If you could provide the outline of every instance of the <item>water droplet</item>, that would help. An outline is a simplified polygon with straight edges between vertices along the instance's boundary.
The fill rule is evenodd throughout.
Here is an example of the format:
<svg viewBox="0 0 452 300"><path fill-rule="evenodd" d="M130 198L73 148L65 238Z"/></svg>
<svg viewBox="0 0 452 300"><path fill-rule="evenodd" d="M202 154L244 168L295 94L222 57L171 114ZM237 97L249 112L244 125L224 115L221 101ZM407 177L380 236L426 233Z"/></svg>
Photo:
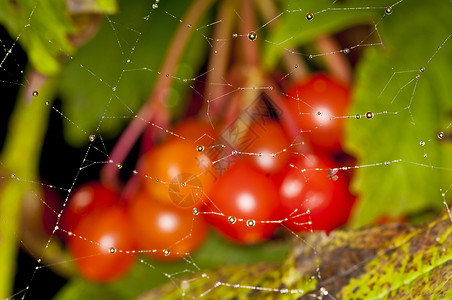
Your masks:
<svg viewBox="0 0 452 300"><path fill-rule="evenodd" d="M138 174L138 171L137 170L133 170L132 173L134 174Z"/></svg>
<svg viewBox="0 0 452 300"><path fill-rule="evenodd" d="M156 3L155 2L152 6L153 9L157 9L158 8L158 4Z"/></svg>
<svg viewBox="0 0 452 300"><path fill-rule="evenodd" d="M168 256L170 254L170 250L166 249L164 249L163 252L165 256Z"/></svg>
<svg viewBox="0 0 452 300"><path fill-rule="evenodd" d="M112 246L109 250L109 253L113 254L116 253L116 249L113 247Z"/></svg>
<svg viewBox="0 0 452 300"><path fill-rule="evenodd" d="M445 135L444 132L439 132L437 135L438 139L443 139Z"/></svg>
<svg viewBox="0 0 452 300"><path fill-rule="evenodd" d="M355 117L356 119L360 119L361 117L361 115L360 114L356 114Z"/></svg>
<svg viewBox="0 0 452 300"><path fill-rule="evenodd" d="M290 167L293 168L295 167L294 164L289 164Z"/></svg>
<svg viewBox="0 0 452 300"><path fill-rule="evenodd" d="M193 215L199 215L199 209L195 208L193 208Z"/></svg>
<svg viewBox="0 0 452 300"><path fill-rule="evenodd" d="M312 20L314 16L313 15L312 13L308 13L306 16L306 19L310 21L311 20Z"/></svg>
<svg viewBox="0 0 452 300"><path fill-rule="evenodd" d="M296 69L299 67L296 63L294 67Z"/></svg>
<svg viewBox="0 0 452 300"><path fill-rule="evenodd" d="M185 280L184 279L181 283L181 289L185 291L189 289L190 285L189 281Z"/></svg>
<svg viewBox="0 0 452 300"><path fill-rule="evenodd" d="M320 117L321 113L320 110L319 112L318 110L317 115L319 115Z"/></svg>
<svg viewBox="0 0 452 300"><path fill-rule="evenodd" d="M328 291L323 287L321 287L320 290L321 294L324 295L328 295Z"/></svg>
<svg viewBox="0 0 452 300"><path fill-rule="evenodd" d="M45 101L44 103L45 105L49 105L49 101Z"/></svg>
<svg viewBox="0 0 452 300"><path fill-rule="evenodd" d="M192 28L192 25L191 24L187 24L188 29L189 28Z"/></svg>
<svg viewBox="0 0 452 300"><path fill-rule="evenodd" d="M236 150L234 150L231 152L233 156L234 155L235 155L239 152Z"/></svg>
<svg viewBox="0 0 452 300"><path fill-rule="evenodd" d="M391 163L388 161L387 161L383 164L388 165Z"/></svg>
<svg viewBox="0 0 452 300"><path fill-rule="evenodd" d="M231 225L232 224L236 223L236 218L234 216L230 216L228 217L228 221Z"/></svg>
<svg viewBox="0 0 452 300"><path fill-rule="evenodd" d="M121 165L123 164L117 163L116 165L117 169L122 169L123 166Z"/></svg>
<svg viewBox="0 0 452 300"><path fill-rule="evenodd" d="M95 139L95 135L89 135L89 139L90 141L94 141Z"/></svg>
<svg viewBox="0 0 452 300"><path fill-rule="evenodd" d="M309 209L307 209L306 212L308 214L312 211Z"/></svg>
<svg viewBox="0 0 452 300"><path fill-rule="evenodd" d="M39 93L37 92L39 91L33 91L32 94L35 98L36 95L37 97Z"/></svg>
<svg viewBox="0 0 452 300"><path fill-rule="evenodd" d="M199 152L205 151L203 150L205 149L203 145L198 145L196 149L197 149L198 153Z"/></svg>
<svg viewBox="0 0 452 300"><path fill-rule="evenodd" d="M248 36L249 40L253 41L256 40L257 36L256 32L252 31L250 32L249 32Z"/></svg>
<svg viewBox="0 0 452 300"><path fill-rule="evenodd" d="M74 235L73 234L70 230L67 234L70 236Z"/></svg>
<svg viewBox="0 0 452 300"><path fill-rule="evenodd" d="M423 68L422 66L419 71L422 72L426 71L425 70L424 66Z"/></svg>
<svg viewBox="0 0 452 300"><path fill-rule="evenodd" d="M308 56L310 60L311 59L313 58L313 57L312 53L311 55Z"/></svg>
<svg viewBox="0 0 452 300"><path fill-rule="evenodd" d="M427 157L427 154L425 152L424 157Z"/></svg>
<svg viewBox="0 0 452 300"><path fill-rule="evenodd" d="M11 174L11 178L15 178L15 174L13 174L15 173Z"/></svg>
<svg viewBox="0 0 452 300"><path fill-rule="evenodd" d="M388 15L390 15L392 12L392 7L388 7L385 9L385 13Z"/></svg>
<svg viewBox="0 0 452 300"><path fill-rule="evenodd" d="M424 141L420 141L419 145L420 144L422 146L426 145L425 144L425 142Z"/></svg>
<svg viewBox="0 0 452 300"><path fill-rule="evenodd" d="M373 113L369 111L369 112L366 113L366 117L367 119L371 119L375 116L374 115Z"/></svg>
<svg viewBox="0 0 452 300"><path fill-rule="evenodd" d="M247 219L246 225L249 227L254 227L256 222L254 221L256 220L250 219L248 221Z"/></svg>
<svg viewBox="0 0 452 300"><path fill-rule="evenodd" d="M83 68L85 66L83 64L79 64L81 65L79 66Z"/></svg>
<svg viewBox="0 0 452 300"><path fill-rule="evenodd" d="M233 33L232 36L234 38L235 38L239 35L237 33Z"/></svg>
<svg viewBox="0 0 452 300"><path fill-rule="evenodd" d="M180 185L183 187L187 186L186 185L185 181L184 183L183 181Z"/></svg>
<svg viewBox="0 0 452 300"><path fill-rule="evenodd" d="M344 54L348 54L350 51L350 49L349 48L345 48L343 51Z"/></svg>

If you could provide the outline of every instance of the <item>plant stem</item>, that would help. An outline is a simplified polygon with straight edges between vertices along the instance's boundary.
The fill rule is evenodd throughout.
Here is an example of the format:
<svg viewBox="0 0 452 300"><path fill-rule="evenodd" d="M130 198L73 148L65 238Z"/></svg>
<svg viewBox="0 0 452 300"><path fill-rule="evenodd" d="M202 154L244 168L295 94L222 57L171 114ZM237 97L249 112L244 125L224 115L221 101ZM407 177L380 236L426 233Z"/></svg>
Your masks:
<svg viewBox="0 0 452 300"><path fill-rule="evenodd" d="M299 55L290 53L284 50L282 57L283 63L286 71L290 73L289 77L290 77L292 81L296 81L307 76L309 72L307 65L303 59L300 59ZM274 0L256 0L255 2L257 7L259 8L262 16L266 22L271 21L274 17L278 15L278 11L274 2ZM276 19L271 22L267 25L271 28L275 28L277 24ZM296 72L293 72L296 64L298 67ZM288 48L289 52L293 50L292 48Z"/></svg>
<svg viewBox="0 0 452 300"><path fill-rule="evenodd" d="M111 153L110 158L113 162L112 164L106 164L101 171L101 179L105 182L109 184L119 185L118 171L116 167L116 163L122 163L139 137L147 125L153 126L152 120L157 114L161 121L167 123L169 122L169 114L164 104L168 95L165 91L171 86L172 80L171 76L166 77L165 74L175 74L176 68L188 43L194 30L187 31L186 27L181 25L177 30L170 45L162 67L160 72L162 75L158 78L153 90L139 112L124 131L115 145ZM184 21L195 26L204 13L212 4L214 0L196 0L189 8L184 18ZM168 124L158 124L166 127Z"/></svg>
<svg viewBox="0 0 452 300"><path fill-rule="evenodd" d="M229 62L231 43L223 40L232 37L231 31L234 25L233 19L234 15L233 7L234 8L235 1L223 1L220 5L218 16L218 19L222 21L219 25L216 26L213 35L213 46L210 53L208 65L208 70L212 70L209 74L208 72L205 94L206 101L202 110L203 114L207 116L210 122L217 119L218 114L221 114L223 105L221 101L210 102L210 99L215 99L225 94L225 85L226 72Z"/></svg>
<svg viewBox="0 0 452 300"><path fill-rule="evenodd" d="M352 73L350 65L346 59L343 53L338 52L339 47L335 40L329 36L325 35L320 35L316 40L317 46L322 53L329 54L324 56L325 61L327 66L332 74L336 77L343 80L347 83L350 83L352 79Z"/></svg>
<svg viewBox="0 0 452 300"><path fill-rule="evenodd" d="M247 66L257 66L259 62L259 53L258 44L259 36L256 40L252 41L246 37L242 37L240 40L242 51L243 59ZM252 31L256 31L256 19L253 8L251 0L241 0L241 10L242 18L241 27L241 31L246 35Z"/></svg>
<svg viewBox="0 0 452 300"><path fill-rule="evenodd" d="M279 108L281 111L282 116L281 121L292 139L295 140L300 134L300 130L298 126L292 111L288 107L285 100L282 95L275 90L277 87L276 83L270 79L266 79L265 84L274 88L266 90L266 93L275 106Z"/></svg>
<svg viewBox="0 0 452 300"><path fill-rule="evenodd" d="M40 194L38 187L29 181L36 181L38 177L38 167L42 144L48 124L48 117L51 110L45 105L43 99L52 101L56 88L56 82L55 78L44 80L41 74L34 70L30 70L26 76L30 85L24 86L19 93L9 124L4 147L1 156L0 163L11 179L5 180L0 190L0 235L1 239L0 246L0 299L8 298L12 293L16 265L18 226L22 200L30 191L33 195ZM33 91L38 89L39 95L26 103Z"/></svg>

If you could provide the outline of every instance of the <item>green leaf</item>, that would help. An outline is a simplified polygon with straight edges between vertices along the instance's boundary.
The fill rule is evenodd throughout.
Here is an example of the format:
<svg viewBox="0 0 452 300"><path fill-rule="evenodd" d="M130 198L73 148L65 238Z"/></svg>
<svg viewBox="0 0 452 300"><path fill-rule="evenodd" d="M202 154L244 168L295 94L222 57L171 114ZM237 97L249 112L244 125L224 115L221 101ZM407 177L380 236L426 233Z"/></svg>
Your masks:
<svg viewBox="0 0 452 300"><path fill-rule="evenodd" d="M37 70L46 75L54 75L59 69L59 56L63 53L69 53L73 52L73 48L70 44L68 36L74 29L67 14L65 2L58 0L39 1L31 0L18 0L16 1L0 0L0 21L8 30L11 36L17 37L17 41L21 44L26 51L30 60Z"/></svg>
<svg viewBox="0 0 452 300"><path fill-rule="evenodd" d="M281 56L284 51L288 52L287 48L294 48L308 44L321 34L333 34L357 24L368 24L375 15L375 10L349 10L346 8L363 6L362 1L338 1L324 0L312 1L305 3L300 7L300 1L294 0L285 0L283 4L284 15L280 19L277 24L275 29L271 31L267 39L270 43L264 43L263 60L267 68L272 69L278 63ZM314 16L312 20L307 20L306 15L311 12ZM307 57L309 54L302 54Z"/></svg>
<svg viewBox="0 0 452 300"><path fill-rule="evenodd" d="M112 14L116 13L118 9L116 0L81 0L83 1L77 0L66 0L67 6L67 10L72 14L90 13L101 14Z"/></svg>
<svg viewBox="0 0 452 300"><path fill-rule="evenodd" d="M355 80L354 103L349 114L363 114L370 111L378 114L372 119L349 120L347 126L346 149L358 158L358 165L372 165L378 163L383 165L357 169L354 178L353 186L360 198L354 217L353 224L357 226L368 223L380 215L393 216L416 213L429 209L437 209L442 205L441 190L449 185L452 179L452 172L441 169L452 167L450 156L452 146L450 141L439 140L436 136L439 131L443 131L450 122L448 114L452 108L450 82L452 75L452 44L450 39L438 52L438 47L449 37L452 29L452 6L445 2L437 2L433 5L424 1L403 2L393 8L393 13L384 17L378 25L378 30L384 46L368 48L358 65ZM388 165L382 163L401 160ZM425 68L424 72L419 71L421 67Z"/></svg>
<svg viewBox="0 0 452 300"><path fill-rule="evenodd" d="M252 264L232 266L227 265L216 269L201 272L185 277L185 285L180 280L177 285L168 284L142 295L139 300L168 299L180 299L184 290L184 298L229 299L302 299L323 298L326 294L333 299L413 299L420 296L424 299L447 299L452 290L452 253L448 251L452 246L452 221L446 213L428 224L418 227L406 224L388 224L347 231L333 231L328 236L323 233L308 234L299 239L295 239L291 253L282 264Z"/></svg>
<svg viewBox="0 0 452 300"><path fill-rule="evenodd" d="M101 120L102 114L107 113L99 130L105 139L115 137L120 129L134 117L151 92L156 78L158 73L176 29L181 26L193 31L191 39L175 73L169 75L181 78L194 78L206 56L209 45L203 35L209 36L209 28L196 30L197 27L190 28L184 23L179 22L179 18L183 18L190 1L166 1L158 4L159 9L151 9L152 3L144 1L131 1L122 3L120 13L106 21L94 39L79 50L64 70L61 93L64 114L87 133L95 133ZM168 103L174 117L181 113L189 100L186 95L190 84L174 78ZM88 142L85 133L69 123L64 129L66 138L72 145L80 146ZM208 23L209 13L205 18L200 20L200 27Z"/></svg>
<svg viewBox="0 0 452 300"><path fill-rule="evenodd" d="M98 284L78 278L72 280L60 291L55 300L89 299L108 300L112 299L117 300L134 299L144 292L149 290L169 281L168 277L164 274L176 274L183 270L187 270L187 272L182 272L181 275L189 274L197 271L193 264L182 261L170 263L164 263L150 260L144 257L139 257L144 261L136 263L133 269L127 276L116 282L105 284ZM268 243L247 247L238 245L227 241L216 234L211 233L208 239L198 251L193 254L193 260L200 269L208 269L221 266L225 264L231 265L248 263L267 262L278 262L282 261L289 251L289 244L280 242L276 243ZM178 280L179 276L177 275L172 278Z"/></svg>

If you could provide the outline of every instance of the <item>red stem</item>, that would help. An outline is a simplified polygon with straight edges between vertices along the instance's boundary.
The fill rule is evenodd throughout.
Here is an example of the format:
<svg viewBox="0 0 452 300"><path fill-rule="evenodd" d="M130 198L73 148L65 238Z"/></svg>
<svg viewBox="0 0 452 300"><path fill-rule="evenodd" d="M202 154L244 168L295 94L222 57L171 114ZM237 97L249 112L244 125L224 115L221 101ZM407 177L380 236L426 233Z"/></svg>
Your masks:
<svg viewBox="0 0 452 300"><path fill-rule="evenodd" d="M249 37L242 37L240 41L242 48L242 53L244 56L244 60L248 66L257 66L259 62L259 53L258 48L259 32L257 32L258 36L256 40L252 41L247 38ZM256 30L255 20L255 16L251 0L241 0L241 14L242 20L241 25L241 30L243 34L248 35L252 31Z"/></svg>
<svg viewBox="0 0 452 300"><path fill-rule="evenodd" d="M181 24L174 35L163 64L161 71L162 76L158 78L154 88L147 100L135 118L131 121L118 140L111 153L110 158L114 164L106 164L101 171L101 179L105 182L119 186L118 170L116 168L116 163L122 163L145 128L152 119L157 114L168 121L169 115L164 105L168 95L165 91L171 86L172 80L171 76L167 77L164 75L169 74L173 75L194 29L188 30L186 26ZM213 0L197 0L192 4L184 18L184 21L189 24L196 25L200 18L213 2Z"/></svg>
<svg viewBox="0 0 452 300"><path fill-rule="evenodd" d="M281 121L289 134L294 141L300 134L300 130L298 126L292 111L288 107L285 100L281 94L275 90L277 86L275 82L268 78L266 78L265 84L274 88L265 90L265 92L273 103L281 110L282 116Z"/></svg>
<svg viewBox="0 0 452 300"><path fill-rule="evenodd" d="M307 65L303 59L301 59L299 55L291 53L294 49L290 47L282 53L282 61L286 70L286 71L290 73L289 77L290 77L292 81L297 81L305 77L309 74L309 70ZM278 15L278 11L273 0L256 0L255 2L257 7L259 8L262 16L267 22L271 20ZM275 28L279 21L276 19L266 25L271 28ZM296 71L294 71L295 65L299 66Z"/></svg>
<svg viewBox="0 0 452 300"><path fill-rule="evenodd" d="M340 52L339 46L334 39L326 35L322 35L317 38L316 42L317 46L321 52L326 54L328 54L324 56L326 64L332 74L336 77L343 80L347 83L350 83L352 79L352 73L350 65L346 58L344 54Z"/></svg>
<svg viewBox="0 0 452 300"><path fill-rule="evenodd" d="M208 101L211 99L215 99L225 94L225 85L226 72L229 62L231 43L227 41L224 41L224 39L232 38L232 29L234 25L233 19L234 18L232 1L223 1L219 9L218 18L223 21L216 26L213 35L213 46L209 57L208 70L215 70L209 73L208 73L205 93L205 97ZM210 103L204 102L204 106L202 110L206 116L208 114L210 118L216 120L219 114L221 114L223 106L223 101L215 101ZM207 111L207 103L209 109Z"/></svg>

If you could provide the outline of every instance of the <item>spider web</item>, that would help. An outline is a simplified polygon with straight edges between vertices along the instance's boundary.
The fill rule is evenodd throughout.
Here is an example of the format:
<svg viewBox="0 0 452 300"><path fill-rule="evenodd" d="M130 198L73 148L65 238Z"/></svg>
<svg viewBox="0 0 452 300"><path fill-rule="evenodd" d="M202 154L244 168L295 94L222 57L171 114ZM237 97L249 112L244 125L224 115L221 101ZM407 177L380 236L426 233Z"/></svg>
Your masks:
<svg viewBox="0 0 452 300"><path fill-rule="evenodd" d="M27 105L39 105L49 121L40 159L39 179L32 173L21 174L5 160L0 162L2 169L1 178L4 183L13 182L27 191L23 207L22 228L17 227L9 217L0 221L5 228L11 228L21 250L14 292L5 299L41 298L38 291L54 285L49 270L58 272L82 258L72 258L54 249L62 246L62 239L87 238L64 227L60 222L73 192L80 185L104 175L113 180L119 172L121 181L131 181L138 178L168 186L181 185L181 181L169 182L142 172L137 166L137 159L140 154L139 135L126 134L130 124L135 124L156 139L174 138L182 143L189 141L194 149L217 154L210 166L227 170L230 162L249 156L266 156L270 159L276 159L285 153L303 157L307 154L299 150L305 143L305 132L299 127L289 146L270 154L254 153L237 146L241 134L240 127L267 115L285 118L278 106L273 104L273 112L268 111L269 104L262 106L261 97L288 99L297 102L299 107L310 106L304 99L285 94L285 86L309 73L309 69L325 69L347 82L359 78L359 59L370 53L390 50L380 32L382 27L397 29L391 19L405 17L397 12L398 8L416 5L405 0L393 3L389 1L344 2L326 1L320 5L290 1L277 5L270 1L254 4L261 12L256 24L248 30L248 17L239 5L231 9L232 15L218 14L224 4L218 3L204 14L211 16L197 20L169 1L150 3L132 18L126 13L105 17L99 39L94 38L93 45L70 55L64 54L64 69L59 98L49 97L41 87L46 78L26 76L26 56L20 46L24 33L38 26L34 21L44 8L39 1L34 2L26 23L12 39L3 34L0 40L4 53L0 58L0 82L5 99L1 125L5 136L9 129L7 121L20 88L23 93L23 112ZM307 174L322 172L332 177L343 172L353 170L356 179L373 172L389 177L400 169L417 170L409 176L445 176L438 191L434 189L433 206L445 208L452 221L448 200L452 184L450 162L434 149L437 143L450 143L452 121L440 115L442 126L434 132L427 130L426 117L433 111L423 111L421 104L425 102L425 92L419 92L429 71L440 68L436 62L450 47L450 27L443 36L423 44L429 55L406 61L400 57L400 64L386 69L383 86L376 82L375 102L352 106L347 115L334 115L314 110L307 114L325 116L328 120L347 119L348 132L358 136L367 131L368 139L379 139L370 123L381 119L411 133L410 140L422 155L413 159L399 147L384 160L372 160L375 155L365 153L351 147L350 151L359 155L358 163L338 164L333 168L305 168L290 164L294 169ZM178 253L182 262L171 267L145 258L142 254L153 252L170 253L166 249L110 249L111 253L124 253L137 256L136 263L144 275L151 274L162 282L169 281L180 291L183 299L191 284L183 277L189 273L197 279L215 277L198 262L196 254ZM168 120L183 120L182 112L201 115L217 130L215 120L231 100L238 97L251 99L233 122L234 126L222 128L218 138L201 131L195 140L178 134ZM276 79L237 82L232 75L228 77L219 57L231 51L242 51L246 58L248 51L238 49L242 43L252 49L254 43L265 49L262 54L267 60L259 63L262 70L272 70ZM289 230L283 223L310 213L309 203L304 203L287 218L267 220L246 220L223 213L209 196L205 195L206 207L193 210L193 222L206 215L216 215L235 223L245 222L250 227L260 224L274 223L281 224L283 240L287 246L289 236L307 244L302 234ZM292 295L296 298L307 294L303 289L216 280L211 287L198 294L195 298L208 298L218 289L240 289ZM36 221L33 211L50 210L51 234L38 244L27 233ZM141 110L145 102L162 102L172 117ZM148 26L156 24L175 28L176 43L164 38L165 31ZM309 295L321 299L335 299L327 289L319 286ZM118 155L114 146L129 138L128 154ZM62 197L61 207L56 206L48 200L44 189ZM165 55L182 56L179 65L165 64ZM216 29L230 22L237 24L227 35ZM66 53L55 41L49 40L47 46L55 52ZM163 53L149 52L151 43L162 44ZM333 32L340 43L335 43L323 35L322 31ZM377 193L385 184L376 182L367 193ZM360 18L366 21L363 27L343 19ZM318 266L311 282L322 281L322 275ZM192 40L184 53L178 52L186 40ZM99 96L101 100L80 99L86 90L86 96ZM197 235L191 228L181 241ZM308 221L302 225L310 232L312 224ZM279 253L282 258L288 247L280 247ZM106 298L114 289L101 291ZM254 263L252 251L245 259ZM99 245L100 241L88 240L87 244ZM144 291L137 285L134 296ZM97 46L99 53L86 53ZM115 55L102 55L113 48ZM386 150L377 148L375 152L382 154ZM334 12L334 22L327 20ZM155 57L143 60L146 55ZM61 255L50 258L55 252ZM306 115L299 110L299 117ZM197 101L185 101L188 97ZM73 80L79 84L69 84Z"/></svg>

